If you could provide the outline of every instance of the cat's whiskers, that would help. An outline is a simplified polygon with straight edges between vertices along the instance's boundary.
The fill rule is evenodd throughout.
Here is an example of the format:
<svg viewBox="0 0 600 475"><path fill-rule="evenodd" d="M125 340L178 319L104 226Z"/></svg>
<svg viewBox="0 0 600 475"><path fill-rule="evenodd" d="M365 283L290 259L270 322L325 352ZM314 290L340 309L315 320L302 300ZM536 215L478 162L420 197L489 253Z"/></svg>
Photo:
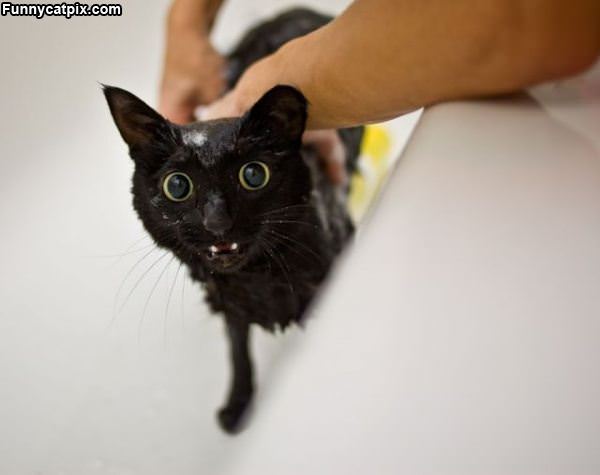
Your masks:
<svg viewBox="0 0 600 475"><path fill-rule="evenodd" d="M267 230L268 233L272 235L272 237L277 239L281 242L283 242L282 240L288 241L287 247L288 247L303 256L306 256L299 252L297 248L291 245L292 244L296 245L303 249L307 252L322 264L324 263L323 257L318 254L313 250L307 246L303 243L291 237L291 236L280 233L274 230Z"/></svg>
<svg viewBox="0 0 600 475"><path fill-rule="evenodd" d="M123 253L105 257L113 257L118 258L116 262L117 263L124 257L129 255L136 254L143 251L147 250L152 247L156 247L155 243L151 242L138 249L131 250Z"/></svg>
<svg viewBox="0 0 600 475"><path fill-rule="evenodd" d="M134 246L147 239L151 239L150 238L144 231L144 233L141 237L137 239L130 245L126 248L124 252L131 250Z"/></svg>
<svg viewBox="0 0 600 475"><path fill-rule="evenodd" d="M303 204L293 204L295 205L290 205L279 208L262 213L257 216L261 217L271 215L277 213L283 213L287 211L301 211L305 209L312 209L313 207L314 206Z"/></svg>
<svg viewBox="0 0 600 475"><path fill-rule="evenodd" d="M149 236L144 236L133 243L128 246L122 253L111 254L92 255L88 257L97 258L116 258L115 264L119 262L122 257L140 252L147 249L154 244L153 242L146 245L138 249L131 249L148 237Z"/></svg>
<svg viewBox="0 0 600 475"><path fill-rule="evenodd" d="M181 318L182 332L185 333L185 309L184 305L185 297L185 287L187 275L184 268L183 280L182 280L181 301Z"/></svg>
<svg viewBox="0 0 600 475"><path fill-rule="evenodd" d="M306 255L296 248L289 243L278 237L274 235L271 235L270 238L273 239L272 244L272 245L281 246L285 247L285 248L290 250L295 253L299 256L304 259L308 258L312 258L312 256L308 255Z"/></svg>
<svg viewBox="0 0 600 475"><path fill-rule="evenodd" d="M303 225L311 227L315 229L319 229L321 228L317 225L313 223L306 221L299 220L281 219L275 219L273 220L266 220L260 221L260 224L296 224Z"/></svg>
<svg viewBox="0 0 600 475"><path fill-rule="evenodd" d="M141 340L141 335L143 328L144 323L147 310L149 304L154 292L163 276L170 265L175 258L174 254L166 264L163 269L160 273L149 293L143 308L142 314L140 320L138 324L138 344Z"/></svg>
<svg viewBox="0 0 600 475"><path fill-rule="evenodd" d="M278 265L281 269L288 284L293 301L296 307L297 305L296 293L290 279L289 270L281 253L277 253L275 248L272 242L267 239L264 235L263 239L266 245L265 250Z"/></svg>
<svg viewBox="0 0 600 475"><path fill-rule="evenodd" d="M125 276L121 282L117 290L113 303L112 317L107 329L111 329L115 322L119 312L117 311L118 303L121 293L128 279L139 265L157 249L157 247L154 247L134 263Z"/></svg>
<svg viewBox="0 0 600 475"><path fill-rule="evenodd" d="M150 266L138 279L127 295L123 303L119 308L119 312L123 310L124 307L133 293L137 288L141 282L147 275L163 258L169 254L169 251L165 251L160 257L153 262Z"/></svg>
<svg viewBox="0 0 600 475"><path fill-rule="evenodd" d="M169 290L167 301L165 308L163 327L163 343L166 349L167 343L167 329L168 315L171 298L178 278L180 272L183 264L179 262L175 276Z"/></svg>
<svg viewBox="0 0 600 475"><path fill-rule="evenodd" d="M269 274L271 275L273 274L272 270L271 261L268 257L263 246L267 244L267 242L264 235L258 235L257 238L258 248L261 252L259 253L262 255L267 255L267 259L265 259L265 263L266 262L268 266Z"/></svg>

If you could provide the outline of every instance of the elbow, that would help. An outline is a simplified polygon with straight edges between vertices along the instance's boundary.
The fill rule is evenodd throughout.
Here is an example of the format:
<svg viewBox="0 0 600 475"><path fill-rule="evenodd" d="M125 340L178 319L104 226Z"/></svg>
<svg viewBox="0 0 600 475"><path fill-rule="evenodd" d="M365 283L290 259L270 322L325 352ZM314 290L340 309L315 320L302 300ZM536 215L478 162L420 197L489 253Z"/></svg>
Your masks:
<svg viewBox="0 0 600 475"><path fill-rule="evenodd" d="M600 54L600 38L585 34L562 35L560 34L554 35L549 32L540 32L531 38L527 57L521 60L529 66L524 68L529 73L528 82L532 84L564 78L582 73L594 65Z"/></svg>
<svg viewBox="0 0 600 475"><path fill-rule="evenodd" d="M561 2L534 1L522 7L515 37L518 43L513 45L517 67L521 70L523 75L521 79L526 86L576 75L588 69L597 61L600 53L600 3L596 1L592 2L581 1ZM537 3L537 8L530 7Z"/></svg>
<svg viewBox="0 0 600 475"><path fill-rule="evenodd" d="M503 2L503 11L500 17L503 23L502 28L495 30L502 32L496 37L497 55L494 61L502 89L515 90L541 83L575 75L585 71L595 63L600 55L600 2L591 1L552 2L541 0L514 1Z"/></svg>

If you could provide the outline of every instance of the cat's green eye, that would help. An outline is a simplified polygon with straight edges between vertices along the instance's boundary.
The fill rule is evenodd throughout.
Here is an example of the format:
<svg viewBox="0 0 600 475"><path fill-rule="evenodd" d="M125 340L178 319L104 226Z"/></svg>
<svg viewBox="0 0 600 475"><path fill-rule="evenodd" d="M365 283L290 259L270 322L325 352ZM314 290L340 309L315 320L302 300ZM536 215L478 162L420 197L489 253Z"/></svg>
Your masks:
<svg viewBox="0 0 600 475"><path fill-rule="evenodd" d="M177 202L181 202L187 200L192 195L193 189L193 184L191 178L187 175L181 172L173 172L166 176L163 182L163 191L169 200Z"/></svg>
<svg viewBox="0 0 600 475"><path fill-rule="evenodd" d="M248 163L247 163L240 168L238 177L241 184L245 189L252 191L258 190L265 187L269 181L270 177L270 171L268 167L265 163L258 161L253 161Z"/></svg>

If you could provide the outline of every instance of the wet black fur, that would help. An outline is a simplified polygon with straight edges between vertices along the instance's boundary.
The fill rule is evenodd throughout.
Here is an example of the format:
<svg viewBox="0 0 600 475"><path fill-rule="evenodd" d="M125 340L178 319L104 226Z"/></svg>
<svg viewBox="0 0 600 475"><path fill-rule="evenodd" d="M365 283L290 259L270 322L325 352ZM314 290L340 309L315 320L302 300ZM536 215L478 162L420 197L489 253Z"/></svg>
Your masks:
<svg viewBox="0 0 600 475"><path fill-rule="evenodd" d="M132 192L134 206L145 227L159 247L171 250L188 269L193 279L204 284L211 309L225 317L233 368L233 379L227 401L218 414L221 426L228 432L236 431L251 400L253 391L252 365L248 350L249 325L253 323L271 331L299 321L329 270L334 259L354 232L344 204L346 193L330 184L311 150L300 145L306 121L307 104L303 94L289 86L278 86L270 91L243 117L178 126L169 122L135 96L121 89L105 86L104 92L114 119L135 163ZM248 65L275 50L286 41L323 25L330 19L308 10L297 9L285 13L252 29L229 56L229 82L232 87ZM193 181L195 189L191 198L183 202L170 202L162 192L162 181L166 174L175 170L187 173ZM238 171L242 165L253 160L262 160L271 169L271 180L265 188L257 191L247 191L239 184ZM240 260L226 267L207 258L206 249L218 240L240 243ZM339 131L347 151L348 170L354 169L362 134L362 128ZM206 136L205 144L195 145L193 137Z"/></svg>

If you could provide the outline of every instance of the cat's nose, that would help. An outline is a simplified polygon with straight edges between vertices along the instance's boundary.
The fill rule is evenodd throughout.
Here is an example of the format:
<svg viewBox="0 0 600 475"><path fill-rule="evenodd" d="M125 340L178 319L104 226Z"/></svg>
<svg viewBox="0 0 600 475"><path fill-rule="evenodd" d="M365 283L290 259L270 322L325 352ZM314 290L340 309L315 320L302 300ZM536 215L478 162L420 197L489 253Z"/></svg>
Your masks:
<svg viewBox="0 0 600 475"><path fill-rule="evenodd" d="M206 230L217 236L221 236L232 227L232 220L227 211L225 200L219 196L214 196L205 203L203 210L203 224Z"/></svg>

